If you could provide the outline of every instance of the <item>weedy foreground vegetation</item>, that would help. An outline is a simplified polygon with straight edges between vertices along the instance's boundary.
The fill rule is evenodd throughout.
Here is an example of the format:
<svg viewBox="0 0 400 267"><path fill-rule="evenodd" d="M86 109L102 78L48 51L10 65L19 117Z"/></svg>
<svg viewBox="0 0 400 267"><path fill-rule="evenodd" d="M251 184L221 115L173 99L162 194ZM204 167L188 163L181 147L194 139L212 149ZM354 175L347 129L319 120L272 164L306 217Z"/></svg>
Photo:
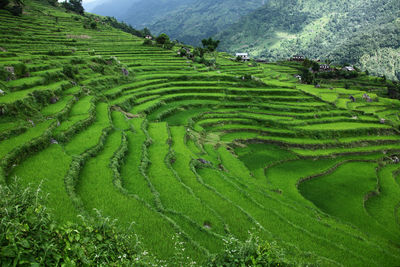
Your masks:
<svg viewBox="0 0 400 267"><path fill-rule="evenodd" d="M0 10L0 64L2 73L0 104L1 219L0 224L0 262L5 265L41 264L48 265L196 265L229 266L243 265L266 266L299 265L394 266L400 263L400 217L399 113L400 101L386 98L386 83L364 74L348 79L320 79L318 86L302 84L294 76L299 70L297 63L283 62L264 64L235 62L225 53L208 53L201 61L178 56L179 45L162 48L114 28L102 17L77 15L39 1L26 1L22 16L15 16L6 10ZM363 99L366 92L372 101Z"/></svg>

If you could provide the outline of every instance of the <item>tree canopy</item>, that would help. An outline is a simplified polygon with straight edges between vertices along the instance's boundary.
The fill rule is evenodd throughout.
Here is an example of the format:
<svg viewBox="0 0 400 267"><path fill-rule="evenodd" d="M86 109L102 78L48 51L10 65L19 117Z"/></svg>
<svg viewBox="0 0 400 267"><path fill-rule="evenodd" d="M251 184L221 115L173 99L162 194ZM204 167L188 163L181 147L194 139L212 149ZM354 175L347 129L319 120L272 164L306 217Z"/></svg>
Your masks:
<svg viewBox="0 0 400 267"><path fill-rule="evenodd" d="M203 39L202 41L203 47L209 51L210 52L214 52L217 48L220 42L219 40L213 40L211 37L207 39Z"/></svg>

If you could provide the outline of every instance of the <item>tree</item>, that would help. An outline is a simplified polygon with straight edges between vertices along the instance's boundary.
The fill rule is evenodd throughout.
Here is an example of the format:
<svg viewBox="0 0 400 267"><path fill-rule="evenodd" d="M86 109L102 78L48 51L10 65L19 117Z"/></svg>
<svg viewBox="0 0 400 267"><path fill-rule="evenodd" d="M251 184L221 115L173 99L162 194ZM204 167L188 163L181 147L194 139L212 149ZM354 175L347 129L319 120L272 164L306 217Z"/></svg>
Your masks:
<svg viewBox="0 0 400 267"><path fill-rule="evenodd" d="M320 67L318 63L314 61L313 60L312 65L311 67L314 72L315 72L319 71Z"/></svg>
<svg viewBox="0 0 400 267"><path fill-rule="evenodd" d="M147 36L152 36L151 32L146 26L142 31L142 33L144 37Z"/></svg>
<svg viewBox="0 0 400 267"><path fill-rule="evenodd" d="M160 35L156 37L156 40L157 44L164 45L170 42L170 40L169 36L164 33L160 34Z"/></svg>
<svg viewBox="0 0 400 267"><path fill-rule="evenodd" d="M302 70L301 79L302 77L302 82L308 84L312 84L314 81L314 77L312 73L306 68L303 68Z"/></svg>
<svg viewBox="0 0 400 267"><path fill-rule="evenodd" d="M217 48L220 42L219 40L214 40L210 37L209 39L203 39L202 42L204 48L210 52L214 52Z"/></svg>
<svg viewBox="0 0 400 267"><path fill-rule="evenodd" d="M0 0L0 9L2 9L8 5L10 1L8 0Z"/></svg>
<svg viewBox="0 0 400 267"><path fill-rule="evenodd" d="M168 49L172 49L172 47L176 44L170 40L169 36L164 33L163 33L156 37L156 43L164 48Z"/></svg>
<svg viewBox="0 0 400 267"><path fill-rule="evenodd" d="M84 13L84 9L82 5L82 0L68 0L68 3L67 0L64 2L63 3L63 7L67 9L68 10L75 12L81 15L85 14Z"/></svg>
<svg viewBox="0 0 400 267"><path fill-rule="evenodd" d="M205 49L203 48L197 47L195 48L193 53L195 57L198 57L203 58L205 53Z"/></svg>

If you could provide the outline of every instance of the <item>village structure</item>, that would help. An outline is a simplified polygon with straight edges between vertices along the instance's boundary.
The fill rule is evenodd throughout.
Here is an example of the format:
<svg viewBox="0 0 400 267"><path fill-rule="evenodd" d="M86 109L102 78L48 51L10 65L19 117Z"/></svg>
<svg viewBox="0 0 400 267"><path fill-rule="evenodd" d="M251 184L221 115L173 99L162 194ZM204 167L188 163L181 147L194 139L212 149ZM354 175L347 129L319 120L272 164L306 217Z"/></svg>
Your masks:
<svg viewBox="0 0 400 267"><path fill-rule="evenodd" d="M235 54L236 58L241 58L242 61L249 61L250 59L249 55L247 54L249 53L237 53Z"/></svg>

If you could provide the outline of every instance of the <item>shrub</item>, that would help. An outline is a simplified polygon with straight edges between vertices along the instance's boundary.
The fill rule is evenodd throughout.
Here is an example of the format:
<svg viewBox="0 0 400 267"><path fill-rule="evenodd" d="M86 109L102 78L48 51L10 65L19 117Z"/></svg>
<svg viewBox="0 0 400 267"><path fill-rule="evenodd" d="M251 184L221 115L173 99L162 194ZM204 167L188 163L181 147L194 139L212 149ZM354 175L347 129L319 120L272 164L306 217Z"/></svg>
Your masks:
<svg viewBox="0 0 400 267"><path fill-rule="evenodd" d="M97 29L97 23L94 21L93 20L90 24L90 28L93 29Z"/></svg>
<svg viewBox="0 0 400 267"><path fill-rule="evenodd" d="M78 58L72 58L70 61L70 63L75 65L77 64L81 64L85 63L84 59L80 58L76 57Z"/></svg>
<svg viewBox="0 0 400 267"><path fill-rule="evenodd" d="M153 41L152 41L149 39L145 39L143 43L143 45L149 46L153 45Z"/></svg>
<svg viewBox="0 0 400 267"><path fill-rule="evenodd" d="M13 6L9 9L11 13L15 16L19 16L23 13L23 9L22 5L15 5Z"/></svg>
<svg viewBox="0 0 400 267"><path fill-rule="evenodd" d="M275 243L261 242L258 238L251 234L249 240L242 242L232 237L223 241L225 241L225 248L223 252L211 258L208 262L207 266L283 266L296 266L287 259L283 250L278 247Z"/></svg>
<svg viewBox="0 0 400 267"><path fill-rule="evenodd" d="M79 73L78 68L70 65L64 65L63 68L63 74L69 78L74 79L76 74L78 74Z"/></svg>
<svg viewBox="0 0 400 267"><path fill-rule="evenodd" d="M29 76L29 74L28 69L26 65L22 63L18 63L18 64L13 65L14 69L14 72L17 78L25 77Z"/></svg>
<svg viewBox="0 0 400 267"><path fill-rule="evenodd" d="M164 33L160 34L160 35L156 37L156 40L157 44L163 45L170 42L170 40L169 36Z"/></svg>
<svg viewBox="0 0 400 267"><path fill-rule="evenodd" d="M3 81L8 81L10 79L11 75L10 73L2 68L0 68L0 80Z"/></svg>
<svg viewBox="0 0 400 267"><path fill-rule="evenodd" d="M57 0L47 0L48 3L53 6L57 6L58 2Z"/></svg>
<svg viewBox="0 0 400 267"><path fill-rule="evenodd" d="M8 5L10 1L8 0L0 0L0 9L2 9Z"/></svg>
<svg viewBox="0 0 400 267"><path fill-rule="evenodd" d="M29 188L23 189L15 181L10 187L0 185L0 236L0 266L20 265L39 266L101 266L126 266L155 264L152 258L142 251L141 245L136 235L132 234L123 234L116 227L115 221L105 218L98 212L94 218L89 220L81 217L82 222L78 224L69 223L62 225L55 224L48 210L45 205L46 201L39 187L36 191Z"/></svg>
<svg viewBox="0 0 400 267"><path fill-rule="evenodd" d="M69 0L68 2L66 1L62 3L63 7L67 9L68 10L75 12L82 15L84 14L84 9L82 5L82 0Z"/></svg>

